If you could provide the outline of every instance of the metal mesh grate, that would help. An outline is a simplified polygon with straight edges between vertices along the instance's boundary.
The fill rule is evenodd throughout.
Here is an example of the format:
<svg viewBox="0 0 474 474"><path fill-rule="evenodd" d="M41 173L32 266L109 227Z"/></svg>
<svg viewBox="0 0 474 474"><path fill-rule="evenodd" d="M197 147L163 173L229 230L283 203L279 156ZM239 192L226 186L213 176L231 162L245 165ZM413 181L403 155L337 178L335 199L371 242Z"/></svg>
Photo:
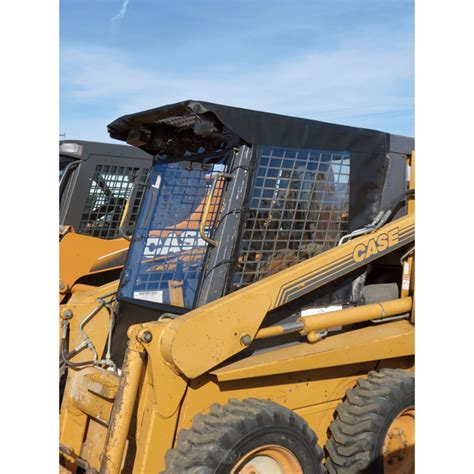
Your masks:
<svg viewBox="0 0 474 474"><path fill-rule="evenodd" d="M145 184L148 172L146 168L138 168L104 165L97 165L95 170L78 229L78 233L106 239L113 239L119 236L118 228L123 215L126 202L129 197L134 183ZM128 205L131 206L129 224L131 227L135 222L144 190L144 186L137 186L133 196L133 201Z"/></svg>
<svg viewBox="0 0 474 474"><path fill-rule="evenodd" d="M149 224L146 217L137 225L136 234L145 236L143 247L139 249L134 242L131 257L135 259L135 251L141 256L136 275L133 279L133 298L180 306L193 307L200 281L208 245L200 236L199 228L207 200L211 198L209 211L207 215L205 231L206 237L210 237L220 209L225 181L215 175L226 170L225 164L207 164L188 162L177 163L157 166L150 180L156 182L151 192L156 194L154 200L146 214L153 216ZM209 195L212 183L217 178L213 196Z"/></svg>
<svg viewBox="0 0 474 474"><path fill-rule="evenodd" d="M349 195L349 154L315 150L292 149L264 146L259 149L259 159L251 195L250 205L245 223L236 266L232 280L232 291L245 286L293 265L333 247L347 230Z"/></svg>
<svg viewBox="0 0 474 474"><path fill-rule="evenodd" d="M170 117L159 120L155 123L161 123L174 126L177 127L189 127L193 125L196 121L196 116L188 116L190 117L182 116L173 116L175 117Z"/></svg>

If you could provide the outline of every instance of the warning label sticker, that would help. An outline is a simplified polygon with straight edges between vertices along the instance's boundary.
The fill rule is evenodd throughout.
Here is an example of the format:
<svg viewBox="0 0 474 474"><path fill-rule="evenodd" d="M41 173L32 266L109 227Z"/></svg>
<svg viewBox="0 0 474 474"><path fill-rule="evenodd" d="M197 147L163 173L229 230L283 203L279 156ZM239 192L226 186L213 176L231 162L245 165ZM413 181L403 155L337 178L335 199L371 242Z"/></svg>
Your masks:
<svg viewBox="0 0 474 474"><path fill-rule="evenodd" d="M409 290L410 288L410 265L406 262L405 261L403 268L402 288L404 290Z"/></svg>
<svg viewBox="0 0 474 474"><path fill-rule="evenodd" d="M304 309L300 312L302 317L315 315L317 314L321 314L334 311L342 310L342 305L333 305L331 306L315 308L308 308Z"/></svg>
<svg viewBox="0 0 474 474"><path fill-rule="evenodd" d="M135 291L132 296L136 299L144 300L153 302L162 303L163 301L163 291Z"/></svg>

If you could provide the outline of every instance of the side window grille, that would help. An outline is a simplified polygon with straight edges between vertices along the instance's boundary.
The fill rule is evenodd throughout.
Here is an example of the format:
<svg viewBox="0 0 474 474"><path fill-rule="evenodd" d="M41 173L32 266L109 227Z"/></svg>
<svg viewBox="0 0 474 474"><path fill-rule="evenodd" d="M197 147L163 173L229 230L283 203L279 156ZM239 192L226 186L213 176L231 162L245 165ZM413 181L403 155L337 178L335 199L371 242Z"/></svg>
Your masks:
<svg viewBox="0 0 474 474"><path fill-rule="evenodd" d="M250 201L230 290L235 290L259 280L327 250L336 245L341 236L347 232L349 201L349 172L350 166L349 153L318 150L307 150L262 146L259 151L258 163L251 193Z"/></svg>
<svg viewBox="0 0 474 474"><path fill-rule="evenodd" d="M138 168L104 165L97 165L95 170L78 229L78 233L106 239L113 239L119 237L118 229L125 208L126 202L129 197L134 183L140 183L145 184L148 172L146 168ZM129 225L133 226L136 220L140 203L143 196L144 186L138 186L133 195L133 202L129 203L131 207Z"/></svg>

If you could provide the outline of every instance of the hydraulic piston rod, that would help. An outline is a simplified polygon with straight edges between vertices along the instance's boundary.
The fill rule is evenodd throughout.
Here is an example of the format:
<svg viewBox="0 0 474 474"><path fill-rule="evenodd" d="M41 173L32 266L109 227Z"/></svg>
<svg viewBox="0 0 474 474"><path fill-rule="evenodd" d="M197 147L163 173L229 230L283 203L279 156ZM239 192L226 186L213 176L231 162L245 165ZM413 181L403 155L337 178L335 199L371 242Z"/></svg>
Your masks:
<svg viewBox="0 0 474 474"><path fill-rule="evenodd" d="M356 323L373 320L382 320L386 318L410 312L412 308L412 297L405 297L403 298L366 305L310 316L298 318L296 322L274 326L262 329L257 332L255 339L262 339L276 336L287 333L300 332L303 334L309 334L316 331L321 331L336 326L343 326Z"/></svg>

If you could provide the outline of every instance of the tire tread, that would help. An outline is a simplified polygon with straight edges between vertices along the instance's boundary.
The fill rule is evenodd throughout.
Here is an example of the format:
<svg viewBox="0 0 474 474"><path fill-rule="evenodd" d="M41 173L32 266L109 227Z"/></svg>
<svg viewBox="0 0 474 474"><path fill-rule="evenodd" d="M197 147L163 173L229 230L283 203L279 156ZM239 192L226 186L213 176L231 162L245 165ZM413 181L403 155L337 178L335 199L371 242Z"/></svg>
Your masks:
<svg viewBox="0 0 474 474"><path fill-rule="evenodd" d="M336 418L331 423L329 429L329 438L325 447L327 452L326 467L330 474L362 473L367 472L373 460L373 448L376 437L386 421L386 416L391 410L394 404L402 395L414 389L414 374L402 369L383 369L379 371L369 371L367 379L359 379L355 387L347 391L345 399L336 409Z"/></svg>
<svg viewBox="0 0 474 474"><path fill-rule="evenodd" d="M166 469L163 474L209 474L214 472L228 451L239 439L243 435L256 429L273 424L290 426L304 435L315 447L320 464L324 455L323 451L317 444L317 439L316 435L302 418L292 411L271 401L249 398L244 400L230 399L226 405L213 404L208 414L198 414L193 419L191 429L182 429L177 438L175 447L167 451L165 458ZM327 472L321 463L321 472Z"/></svg>

